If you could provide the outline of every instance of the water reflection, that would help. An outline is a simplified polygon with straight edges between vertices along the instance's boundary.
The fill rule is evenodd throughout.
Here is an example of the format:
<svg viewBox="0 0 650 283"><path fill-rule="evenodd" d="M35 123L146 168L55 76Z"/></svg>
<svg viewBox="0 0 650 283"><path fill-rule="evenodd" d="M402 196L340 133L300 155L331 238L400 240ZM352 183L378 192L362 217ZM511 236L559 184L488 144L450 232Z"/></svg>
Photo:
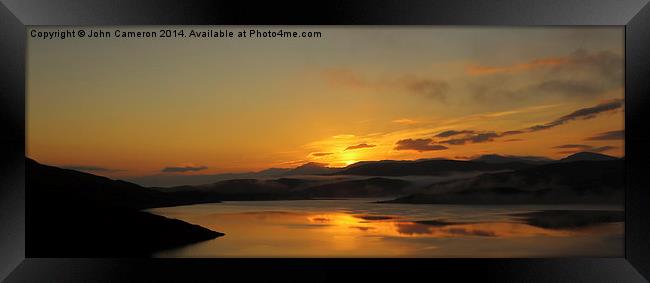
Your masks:
<svg viewBox="0 0 650 283"><path fill-rule="evenodd" d="M226 233L224 237L160 253L155 256L168 257L523 257L588 256L622 256L622 244L623 224L618 217L623 211L585 211L578 213L545 212L524 207L508 210L493 211L479 208L468 208L445 209L443 214L432 205L429 212L418 212L416 218L402 211L408 211L408 207L391 206L391 210L381 206L376 209L354 209L335 207L296 208L295 203L290 206L275 206L273 211L248 207L242 211L240 207L213 205L209 208L192 206L156 209L152 212L165 216L176 218ZM355 203L347 203L354 208Z"/></svg>
<svg viewBox="0 0 650 283"><path fill-rule="evenodd" d="M330 214L306 215L294 215L289 217L303 217L311 223L325 223L329 224L325 232L340 234L346 234L362 232L366 235L374 235L404 237L435 237L440 238L445 237L449 238L473 236L482 237L499 237L503 238L514 237L545 236L553 236L557 237L568 236L587 232L587 230L555 230L536 227L525 223L511 222L464 223L441 220L407 221L393 216L377 215L353 215L341 213L332 213ZM288 217L284 221L289 221Z"/></svg>

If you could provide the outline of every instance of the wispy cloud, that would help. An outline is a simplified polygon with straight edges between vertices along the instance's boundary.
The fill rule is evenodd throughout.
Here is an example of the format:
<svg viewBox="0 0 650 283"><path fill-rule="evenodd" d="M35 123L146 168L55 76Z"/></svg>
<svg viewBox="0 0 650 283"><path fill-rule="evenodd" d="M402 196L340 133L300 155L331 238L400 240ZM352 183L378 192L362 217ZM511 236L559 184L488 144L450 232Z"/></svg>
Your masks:
<svg viewBox="0 0 650 283"><path fill-rule="evenodd" d="M340 134L338 135L332 136L332 138L337 139L348 139L353 138L356 136L352 134Z"/></svg>
<svg viewBox="0 0 650 283"><path fill-rule="evenodd" d="M503 66L487 66L474 64L467 66L466 72L469 76L465 82L471 89L474 99L482 102L489 101L493 102L498 99L507 99L511 101L515 99L521 100L542 96L559 95L572 98L592 98L616 90L622 90L623 84L623 59L622 55L608 50L595 52L579 49L565 56L534 59L530 61Z"/></svg>
<svg viewBox="0 0 650 283"><path fill-rule="evenodd" d="M524 71L533 69L542 68L561 65L562 64L566 64L570 62L569 58L553 57L548 58L536 59L531 61L523 63L519 63L511 65L501 66L486 66L478 65L474 64L467 66L466 70L468 74L473 75L487 75L501 73L512 73Z"/></svg>
<svg viewBox="0 0 650 283"><path fill-rule="evenodd" d="M410 92L417 95L428 98L438 100L445 100L450 87L449 83L445 81L441 80L429 79L404 79L401 84L404 88Z"/></svg>
<svg viewBox="0 0 650 283"><path fill-rule="evenodd" d="M439 138L454 137L449 139L435 141L432 139L419 139L416 144L420 146L430 146L434 144L461 145L468 143L476 143L491 142L500 137L508 136L540 131L550 129L567 123L574 120L584 120L593 118L602 113L619 109L623 106L623 100L618 99L614 100L606 101L592 107L581 108L568 114L546 123L536 125L518 130L510 130L501 132L485 130L481 131L473 130L448 130L438 133L434 137ZM409 139L411 144L414 140Z"/></svg>
<svg viewBox="0 0 650 283"><path fill-rule="evenodd" d="M359 144L350 146L349 146L344 150L348 151L346 150L351 150L367 148L371 148L376 147L376 145L364 143Z"/></svg>
<svg viewBox="0 0 650 283"><path fill-rule="evenodd" d="M616 99L610 101L604 102L592 107L583 108L575 111L550 122L543 124L533 126L526 129L528 131L536 131L543 130L555 127L566 123L573 120L580 119L584 120L589 119L596 117L600 113L618 109L623 106L623 99Z"/></svg>
<svg viewBox="0 0 650 283"><path fill-rule="evenodd" d="M475 131L467 130L458 131L454 130L449 130L436 134L435 137L449 137L461 134L473 134L474 132Z"/></svg>
<svg viewBox="0 0 650 283"><path fill-rule="evenodd" d="M527 138L520 138L518 135L549 129L574 121L592 118L605 113L615 111L623 106L621 99L612 101L605 101L589 107L580 108L574 111L568 111L566 115L558 115L557 119L552 119L548 122L539 124L547 127L523 126L519 128L502 130L482 129L475 123L482 124L494 120L504 120L502 117L509 117L505 120L512 120L509 115L526 115L533 112L544 111L558 105L545 105L515 109L506 111L476 114L455 118L448 119L430 120L426 123L421 123L416 127L378 133L353 135L349 134L333 136L303 145L306 149L312 152L340 152L340 154L355 154L344 158L359 160L363 159L392 158L401 158L410 155L409 151L418 152L438 152L445 154L454 147L469 144L494 142L500 140L511 142L523 141ZM376 146L376 150L354 151L347 148L363 144ZM318 158L325 161L337 162L342 157L337 154Z"/></svg>
<svg viewBox="0 0 650 283"><path fill-rule="evenodd" d="M460 145L464 144L468 142L475 143L479 143L492 141L496 138L502 136L501 134L494 132L474 133L473 131L462 138L457 138L446 140L440 141L440 143L448 144L453 145Z"/></svg>
<svg viewBox="0 0 650 283"><path fill-rule="evenodd" d="M621 140L625 138L625 131L623 130L619 130L615 131L610 131L601 133L591 137L587 138L587 140Z"/></svg>
<svg viewBox="0 0 650 283"><path fill-rule="evenodd" d="M565 144L563 145L555 146L552 148L561 149L578 149L583 150L592 148L593 147L589 145L579 144Z"/></svg>
<svg viewBox="0 0 650 283"><path fill-rule="evenodd" d="M311 156L320 157L331 155L334 153L328 152L315 152L310 154Z"/></svg>
<svg viewBox="0 0 650 283"><path fill-rule="evenodd" d="M606 145L608 146L594 147L589 145L579 144L564 144L566 145L561 145L553 147L553 148L560 149L567 149L569 150L564 150L559 152L559 153L566 154L571 154L579 152L584 151L599 153L611 150L616 148L617 147Z"/></svg>
<svg viewBox="0 0 650 283"><path fill-rule="evenodd" d="M439 144L434 144L432 139L403 139L405 140L400 140L396 143L395 150L413 150L421 152L426 151L430 151L443 150L448 149L447 147Z"/></svg>
<svg viewBox="0 0 650 283"><path fill-rule="evenodd" d="M392 122L400 124L410 125L419 123L418 121L411 119L406 118L402 118L400 119L396 119L392 121Z"/></svg>
<svg viewBox="0 0 650 283"><path fill-rule="evenodd" d="M356 72L346 69L328 69L321 72L322 77L329 83L336 86L350 88L360 90L385 91L399 91L419 96L436 100L444 101L451 87L447 81L441 79L420 77L412 75L397 75L389 77L370 79Z"/></svg>

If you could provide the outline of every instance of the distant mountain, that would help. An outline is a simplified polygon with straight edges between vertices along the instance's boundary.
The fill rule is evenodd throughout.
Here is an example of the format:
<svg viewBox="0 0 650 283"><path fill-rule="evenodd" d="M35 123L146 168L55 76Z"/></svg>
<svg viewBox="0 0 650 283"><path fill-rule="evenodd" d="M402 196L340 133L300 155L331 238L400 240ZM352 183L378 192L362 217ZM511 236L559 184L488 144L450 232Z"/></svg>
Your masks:
<svg viewBox="0 0 650 283"><path fill-rule="evenodd" d="M596 203L623 204L624 180L623 160L610 160L608 161L584 161L552 163L508 172L486 173L472 178L435 183L417 193L403 197L388 202L409 203L453 203L464 204L543 203Z"/></svg>
<svg viewBox="0 0 650 283"><path fill-rule="evenodd" d="M287 176L294 175L320 175L331 174L337 172L341 170L341 168L337 168L327 167L326 164L313 162L308 163L304 164L288 171L281 175Z"/></svg>
<svg viewBox="0 0 650 283"><path fill-rule="evenodd" d="M224 235L205 228L181 221L147 213L138 210L145 208L192 203L206 200L200 199L189 199L181 195L163 193L127 182L105 178L86 173L39 164L34 160L26 159L26 232L27 249L25 254L29 257L115 257L146 256L160 250L210 239Z"/></svg>
<svg viewBox="0 0 650 283"><path fill-rule="evenodd" d="M373 197L396 196L404 193L403 189L410 185L410 182L398 179L380 178L374 178L340 181L335 179L322 181L298 179L294 178L280 178L272 180L240 179L223 181L208 185L192 186L184 186L161 189L161 190L178 194L183 192L191 194L203 194L213 199L228 200L230 201L296 199L358 197Z"/></svg>
<svg viewBox="0 0 650 283"><path fill-rule="evenodd" d="M271 168L255 172L232 173L212 174L195 174L191 175L177 174L159 174L147 176L131 177L126 180L149 187L175 187L188 185L191 186L217 183L221 181L240 179L266 179L286 177L302 175L321 175L332 174L342 169L340 168L331 168L321 163L311 162L299 166L295 168Z"/></svg>
<svg viewBox="0 0 650 283"><path fill-rule="evenodd" d="M225 180L240 179L256 179L281 177L293 169L289 168L271 168L256 172L231 173L213 174L183 175L185 174L159 174L147 176L133 177L126 179L129 181L148 187L170 187L186 185L196 185L209 184Z"/></svg>
<svg viewBox="0 0 650 283"><path fill-rule="evenodd" d="M161 189L163 192L172 192L176 194L190 194L203 195L210 199L227 200L267 200L290 199L304 198L304 196L293 195L292 192L311 183L307 180L284 178L270 180L246 179L238 179L221 181L216 183L196 186L183 186Z"/></svg>
<svg viewBox="0 0 650 283"><path fill-rule="evenodd" d="M565 162L586 161L602 161L615 160L619 160L619 158L613 157L611 156L598 153L590 152L580 152L571 155L567 157L561 159L560 162Z"/></svg>
<svg viewBox="0 0 650 283"><path fill-rule="evenodd" d="M351 175L374 176L391 176L428 175L432 176L448 174L454 172L492 171L521 169L533 166L532 164L521 162L493 163L470 161L449 160L439 159L427 159L429 160L405 161L384 161L357 163L347 167L335 173L337 175Z"/></svg>
<svg viewBox="0 0 650 283"><path fill-rule="evenodd" d="M489 154L487 155L483 155L479 157L471 160L473 161L497 164L508 163L517 163L538 164L542 164L547 163L555 161L546 157L530 156L513 156L493 154Z"/></svg>
<svg viewBox="0 0 650 283"><path fill-rule="evenodd" d="M272 177L275 176L281 176L287 173L293 169L289 168L269 168L254 173L252 173L259 177L262 176Z"/></svg>
<svg viewBox="0 0 650 283"><path fill-rule="evenodd" d="M375 197L396 196L404 193L403 189L409 186L410 182L402 180L396 179L380 178L375 178L337 182L310 187L299 192L301 194L311 197L331 197L335 198L356 197Z"/></svg>

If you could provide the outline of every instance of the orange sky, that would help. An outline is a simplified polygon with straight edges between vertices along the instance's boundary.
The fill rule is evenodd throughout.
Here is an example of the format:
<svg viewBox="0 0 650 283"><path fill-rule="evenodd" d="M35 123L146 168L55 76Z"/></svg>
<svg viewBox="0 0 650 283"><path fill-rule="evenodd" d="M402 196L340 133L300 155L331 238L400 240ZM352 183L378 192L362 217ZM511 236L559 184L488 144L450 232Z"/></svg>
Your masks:
<svg viewBox="0 0 650 283"><path fill-rule="evenodd" d="M361 160L441 158L465 159L490 153L560 158L576 151L589 150L616 156L624 155L624 143L620 134L623 129L623 30L619 28L490 28L430 27L392 28L384 27L314 28L326 36L320 39L214 40L131 40L109 39L85 40L30 40L28 44L27 125L27 155L42 163L79 168L95 174L116 177L179 173L198 174L259 170L271 167L294 167L307 162L319 162L341 167Z"/></svg>

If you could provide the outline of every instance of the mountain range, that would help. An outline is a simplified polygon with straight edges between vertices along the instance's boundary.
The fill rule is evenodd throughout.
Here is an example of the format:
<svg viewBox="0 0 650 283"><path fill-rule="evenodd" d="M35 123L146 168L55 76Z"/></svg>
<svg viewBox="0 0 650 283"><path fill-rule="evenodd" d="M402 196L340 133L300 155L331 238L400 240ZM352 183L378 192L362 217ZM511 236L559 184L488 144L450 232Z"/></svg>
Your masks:
<svg viewBox="0 0 650 283"><path fill-rule="evenodd" d="M580 152L559 160L553 160L548 158L535 156L516 156L491 154L483 155L467 161L440 159L423 159L410 161L398 160L361 161L342 168L328 167L322 163L310 162L294 168L271 168L255 172L211 174L194 174L190 175L178 174L158 174L154 175L128 178L125 180L149 187L175 187L187 185L192 186L215 183L220 181L238 179L266 179L303 176L307 175L316 176L354 175L367 176L428 176L443 175L453 172L472 172L520 169L532 166L556 162L587 160L611 160L617 158L597 153L587 152Z"/></svg>
<svg viewBox="0 0 650 283"><path fill-rule="evenodd" d="M163 249L219 237L224 234L181 221L154 215L141 210L149 208L237 200L278 200L328 198L373 197L391 198L387 202L423 204L435 203L454 204L491 204L590 203L622 205L624 193L624 163L622 159L595 153L578 153L556 161L506 156L486 156L466 161L432 159L409 161L377 161L361 162L342 168L329 168L319 164L309 164L291 169L258 171L266 178L227 179L200 185L187 185L171 187L145 187L132 183L42 164L26 158L26 213L27 257L85 257L138 256L147 255Z"/></svg>

